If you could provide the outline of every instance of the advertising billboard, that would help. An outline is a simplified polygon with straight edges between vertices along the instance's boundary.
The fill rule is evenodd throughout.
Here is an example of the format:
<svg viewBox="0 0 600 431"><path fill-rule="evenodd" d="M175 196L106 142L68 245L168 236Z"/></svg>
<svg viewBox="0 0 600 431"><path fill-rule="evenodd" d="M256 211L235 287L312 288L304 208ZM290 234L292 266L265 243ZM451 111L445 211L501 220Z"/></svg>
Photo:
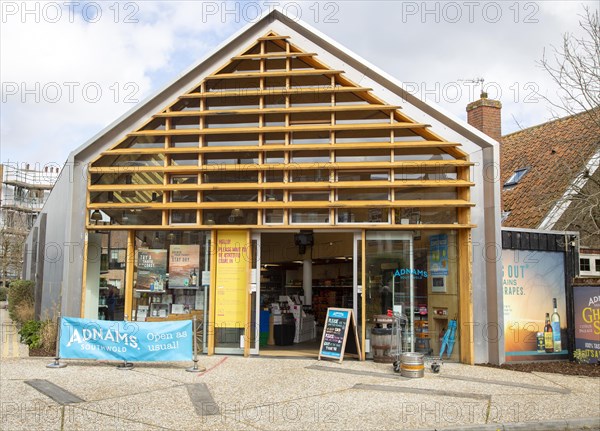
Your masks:
<svg viewBox="0 0 600 431"><path fill-rule="evenodd" d="M580 362L596 363L600 362L600 286L575 286L573 290L574 298L575 351L574 355Z"/></svg>
<svg viewBox="0 0 600 431"><path fill-rule="evenodd" d="M555 360L568 358L565 279L564 253L558 252L520 250L505 250L502 255L504 312L504 332L506 361Z"/></svg>

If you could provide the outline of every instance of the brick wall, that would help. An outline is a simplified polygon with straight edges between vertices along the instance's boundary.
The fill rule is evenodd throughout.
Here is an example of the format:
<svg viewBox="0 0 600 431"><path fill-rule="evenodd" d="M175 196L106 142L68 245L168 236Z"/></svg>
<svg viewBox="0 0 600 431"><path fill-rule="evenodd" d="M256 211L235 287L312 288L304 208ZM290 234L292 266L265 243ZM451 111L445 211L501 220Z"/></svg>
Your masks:
<svg viewBox="0 0 600 431"><path fill-rule="evenodd" d="M467 122L476 128L494 139L499 141L501 137L501 104L499 101L488 99L484 97L476 101L472 102L467 105Z"/></svg>

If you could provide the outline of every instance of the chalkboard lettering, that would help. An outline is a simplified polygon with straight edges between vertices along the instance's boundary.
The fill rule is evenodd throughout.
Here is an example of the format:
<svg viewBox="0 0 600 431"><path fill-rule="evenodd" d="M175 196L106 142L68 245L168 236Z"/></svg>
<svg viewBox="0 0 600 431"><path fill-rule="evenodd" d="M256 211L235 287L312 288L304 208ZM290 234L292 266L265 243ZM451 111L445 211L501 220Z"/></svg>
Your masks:
<svg viewBox="0 0 600 431"><path fill-rule="evenodd" d="M355 354L361 358L358 340L358 335L352 309L329 308L327 312L321 345L318 360L322 357L338 359L341 363L345 352ZM348 333L351 328L351 333L348 339Z"/></svg>

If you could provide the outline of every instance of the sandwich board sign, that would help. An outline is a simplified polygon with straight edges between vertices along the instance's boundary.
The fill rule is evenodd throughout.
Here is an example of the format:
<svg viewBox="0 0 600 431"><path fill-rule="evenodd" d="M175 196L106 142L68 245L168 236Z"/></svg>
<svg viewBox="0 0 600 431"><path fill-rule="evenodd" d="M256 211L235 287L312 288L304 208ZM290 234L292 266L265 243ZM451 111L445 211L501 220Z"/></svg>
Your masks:
<svg viewBox="0 0 600 431"><path fill-rule="evenodd" d="M322 339L319 351L318 359L325 358L337 359L341 364L345 353L357 355L359 359L362 358L361 354L356 322L352 309L340 308L328 308L326 316Z"/></svg>

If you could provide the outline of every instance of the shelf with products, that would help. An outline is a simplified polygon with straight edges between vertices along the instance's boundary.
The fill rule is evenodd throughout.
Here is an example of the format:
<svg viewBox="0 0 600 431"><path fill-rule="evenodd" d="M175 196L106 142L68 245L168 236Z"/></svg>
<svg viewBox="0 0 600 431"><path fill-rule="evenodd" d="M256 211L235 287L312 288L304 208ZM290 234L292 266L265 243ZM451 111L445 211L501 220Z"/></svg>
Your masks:
<svg viewBox="0 0 600 431"><path fill-rule="evenodd" d="M135 289L134 306L137 321L150 321L151 318L159 318L163 319L183 315L188 315L204 308L204 288L196 289L186 289L182 288L172 289L167 289L163 291L154 291L146 289Z"/></svg>

